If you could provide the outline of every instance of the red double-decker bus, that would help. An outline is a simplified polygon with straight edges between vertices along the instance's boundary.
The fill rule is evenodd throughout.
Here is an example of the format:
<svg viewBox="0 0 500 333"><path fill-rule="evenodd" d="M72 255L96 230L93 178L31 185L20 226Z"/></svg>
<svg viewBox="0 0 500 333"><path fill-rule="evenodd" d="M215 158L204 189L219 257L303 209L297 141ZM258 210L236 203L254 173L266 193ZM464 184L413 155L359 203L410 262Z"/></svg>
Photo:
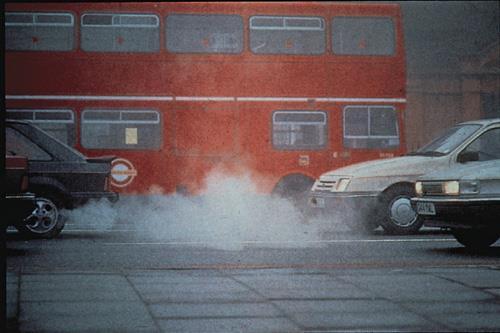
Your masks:
<svg viewBox="0 0 500 333"><path fill-rule="evenodd" d="M112 178L115 189L124 193L179 192L198 193L208 172L219 169L229 174L250 173L261 192L293 193L308 189L316 177L327 170L360 161L397 155L404 152L405 60L401 17L398 5L387 4L303 3L118 3L10 3L5 5L5 80L7 117L31 121L88 156L114 155Z"/></svg>

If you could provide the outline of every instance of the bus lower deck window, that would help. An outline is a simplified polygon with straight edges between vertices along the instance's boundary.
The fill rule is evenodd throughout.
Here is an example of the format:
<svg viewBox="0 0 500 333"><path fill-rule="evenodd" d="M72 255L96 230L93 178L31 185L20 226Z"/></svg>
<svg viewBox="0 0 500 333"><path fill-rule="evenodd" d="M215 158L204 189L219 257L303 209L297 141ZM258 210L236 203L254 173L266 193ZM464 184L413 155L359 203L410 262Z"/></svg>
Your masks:
<svg viewBox="0 0 500 333"><path fill-rule="evenodd" d="M326 147L327 139L327 117L325 112L309 111L277 111L273 113L273 146L277 149L289 150L297 149L295 150L320 149Z"/></svg>
<svg viewBox="0 0 500 333"><path fill-rule="evenodd" d="M146 149L147 150L157 150L161 148L162 140L162 132L160 115L157 111L151 110L102 110L88 109L83 111L81 125L81 142L83 147L90 149L113 149L136 150Z"/></svg>
<svg viewBox="0 0 500 333"><path fill-rule="evenodd" d="M67 109L7 109L6 116L7 119L22 120L31 122L62 142L70 146L75 146L76 142L76 132L75 119L73 110Z"/></svg>
<svg viewBox="0 0 500 333"><path fill-rule="evenodd" d="M344 147L349 148L362 148L375 149L396 148L400 146L399 133L396 110L391 106L349 106L344 109Z"/></svg>

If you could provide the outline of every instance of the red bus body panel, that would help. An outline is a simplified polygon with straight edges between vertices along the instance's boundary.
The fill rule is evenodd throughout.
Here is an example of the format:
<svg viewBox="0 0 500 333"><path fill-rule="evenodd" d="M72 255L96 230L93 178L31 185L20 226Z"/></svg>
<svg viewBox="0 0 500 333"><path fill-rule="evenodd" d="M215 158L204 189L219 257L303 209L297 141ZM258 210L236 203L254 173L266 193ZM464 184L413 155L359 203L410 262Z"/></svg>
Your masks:
<svg viewBox="0 0 500 333"><path fill-rule="evenodd" d="M75 49L67 52L29 51L6 51L5 56L6 109L71 109L75 114L76 148L88 156L115 155L131 163L131 183L113 189L127 193L173 192L185 187L190 193L202 190L205 178L215 167L229 174L250 173L262 192L270 192L282 178L293 173L315 178L327 170L365 160L399 155L405 152L403 115L406 103L406 82L403 34L399 5L385 4L355 4L311 2L299 3L193 3L6 3L6 12L71 12L75 19ZM155 109L162 115L162 143L160 150L88 149L81 145L79 123L83 109L95 108ZM88 12L102 12L156 14L160 19L160 51L152 53L124 53L84 52L79 45L80 16ZM237 14L244 19L244 45L241 54L185 54L168 52L165 47L165 19L170 13L209 14ZM326 52L321 55L255 55L249 49L249 18L255 15L321 16L326 22ZM396 42L394 56L340 56L332 54L330 21L335 16L390 16L395 23ZM400 141L400 146L392 149L348 149L343 146L343 108L349 105L391 105L397 110ZM323 150L276 150L272 143L272 113L277 110L311 110L328 112L328 143Z"/></svg>

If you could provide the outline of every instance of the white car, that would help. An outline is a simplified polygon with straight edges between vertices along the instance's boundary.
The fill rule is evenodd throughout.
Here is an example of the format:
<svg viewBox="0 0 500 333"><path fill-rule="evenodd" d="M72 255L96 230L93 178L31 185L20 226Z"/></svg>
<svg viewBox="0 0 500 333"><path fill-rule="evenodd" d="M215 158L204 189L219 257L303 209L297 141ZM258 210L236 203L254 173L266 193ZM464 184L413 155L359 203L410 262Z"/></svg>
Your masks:
<svg viewBox="0 0 500 333"><path fill-rule="evenodd" d="M418 214L425 219L424 225L451 228L452 233L459 242L468 248L482 248L487 247L496 242L500 237L500 158L491 161L479 162L472 162L461 165L449 170L431 173L420 178L416 183L416 192L418 197L412 199L412 203Z"/></svg>
<svg viewBox="0 0 500 333"><path fill-rule="evenodd" d="M411 198L415 196L415 183L418 177L436 170L445 170L462 163L500 158L500 118L465 122L457 125L446 130L444 134L418 150L405 156L388 159L384 159L355 164L325 173L314 183L308 198L309 205L315 209L322 211L325 215L343 213L347 216L354 216L357 223L365 229L372 230L380 224L388 234L408 234L417 232L423 224L423 218L414 211L411 204Z"/></svg>

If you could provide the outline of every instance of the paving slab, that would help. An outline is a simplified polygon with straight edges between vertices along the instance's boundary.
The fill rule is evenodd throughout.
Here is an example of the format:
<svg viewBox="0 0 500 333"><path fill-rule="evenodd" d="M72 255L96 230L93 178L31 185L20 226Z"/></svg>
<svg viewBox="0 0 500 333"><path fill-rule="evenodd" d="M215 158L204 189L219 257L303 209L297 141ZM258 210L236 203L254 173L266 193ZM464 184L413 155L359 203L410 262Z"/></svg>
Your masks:
<svg viewBox="0 0 500 333"><path fill-rule="evenodd" d="M201 284L205 283L216 284L227 284L234 283L234 281L228 277L212 276L193 276L173 274L161 274L155 273L150 275L146 274L136 275L129 275L128 277L131 282L135 284L186 284L184 285L193 284Z"/></svg>
<svg viewBox="0 0 500 333"><path fill-rule="evenodd" d="M206 283L183 283L179 282L173 283L149 283L145 282L141 283L132 283L136 289L142 292L150 292L154 293L156 292L160 293L166 290L175 290L181 292L197 292L203 290L214 292L238 292L247 291L248 288L237 282L230 280L223 283L215 283L211 281L207 281Z"/></svg>
<svg viewBox="0 0 500 333"><path fill-rule="evenodd" d="M349 276L343 275L338 277L341 279L376 295L383 296L388 299L400 301L414 301L418 302L425 301L439 301L445 299L452 301L467 301L488 300L494 297L490 294L475 288L469 287L457 282L438 277L425 274L406 274L404 275L390 275L384 276L380 275L356 276Z"/></svg>
<svg viewBox="0 0 500 333"><path fill-rule="evenodd" d="M292 315L293 320L299 324L307 330L323 330L321 331L336 330L377 331L390 331L413 330L417 331L428 330L438 330L444 327L431 323L427 320L415 314L402 312L395 313L379 312L363 313L330 313L326 312L320 313L300 313Z"/></svg>
<svg viewBox="0 0 500 333"><path fill-rule="evenodd" d="M26 302L22 303L22 309L19 322L21 331L36 332L42 331L47 332L134 332L157 332L158 330L155 325L145 306L142 302L107 302L94 301L90 302Z"/></svg>
<svg viewBox="0 0 500 333"><path fill-rule="evenodd" d="M397 312L402 310L400 306L385 300L344 300L300 300L272 301L273 304L284 312L287 313L297 314L302 313L328 313L332 314L355 313L378 313Z"/></svg>
<svg viewBox="0 0 500 333"><path fill-rule="evenodd" d="M498 296L500 296L500 288L494 288L492 289L485 289L484 291L492 294Z"/></svg>
<svg viewBox="0 0 500 333"><path fill-rule="evenodd" d="M451 314L461 316L459 315L470 313L497 313L500 317L500 302L494 300L484 301L448 301L440 300L442 301L431 301L419 302L413 301L402 303L404 307L415 313L418 313L427 316L438 317L444 315Z"/></svg>
<svg viewBox="0 0 500 333"><path fill-rule="evenodd" d="M235 279L255 290L269 299L302 299L306 298L317 299L323 299L328 298L332 299L345 298L371 298L373 295L359 288L344 282L336 280L329 276L317 275L308 276L304 275L295 275L289 276L271 275L269 276L237 276Z"/></svg>
<svg viewBox="0 0 500 333"><path fill-rule="evenodd" d="M185 291L173 289L153 290L149 290L139 290L142 299L147 303L184 302L210 303L221 302L236 302L240 301L249 302L256 302L263 301L266 299L258 294L250 290L234 292L208 291L203 290L193 291Z"/></svg>
<svg viewBox="0 0 500 333"><path fill-rule="evenodd" d="M20 312L18 318L19 330L23 332L157 332L158 328L150 315L146 306L124 276L117 274L55 274L26 274L21 277L20 298Z"/></svg>
<svg viewBox="0 0 500 333"><path fill-rule="evenodd" d="M464 269L454 270L441 270L437 272L434 272L431 274L469 286L481 288L500 288L500 270L494 270L484 268L486 269L478 269L473 271Z"/></svg>
<svg viewBox="0 0 500 333"><path fill-rule="evenodd" d="M16 331L17 329L18 308L19 276L18 272L6 272L6 282L5 289L6 293L5 298L6 298L5 303L5 313L6 323L5 327L10 331Z"/></svg>
<svg viewBox="0 0 500 333"><path fill-rule="evenodd" d="M187 332L198 333L202 332L207 333L242 332L254 333L277 332L302 332L301 329L288 319L284 318L210 318L208 319L171 320L160 320L159 323L161 329L166 332Z"/></svg>
<svg viewBox="0 0 500 333"><path fill-rule="evenodd" d="M76 274L27 274L22 276L21 281L21 285L20 298L21 302L39 302L43 301L47 302L66 301L139 301L138 296L127 281L125 277L119 275L95 274L96 275L84 274L80 275Z"/></svg>
<svg viewBox="0 0 500 333"><path fill-rule="evenodd" d="M187 270L151 271L108 273L23 273L9 272L7 276L7 300L11 310L19 305L20 313L9 312L19 320L16 327L21 332L254 332L352 331L500 331L500 288L496 280L499 270L479 269L481 275L474 278L475 270L465 268L441 269L364 270L346 270L316 271L310 274L303 270Z"/></svg>
<svg viewBox="0 0 500 333"><path fill-rule="evenodd" d="M469 331L480 332L480 331L487 332L500 332L500 313L498 312L489 313L481 312L479 316L479 312L474 312L470 313L462 313L459 315L454 314L450 315L443 315L438 313L434 315L435 319L445 324L449 327L457 331L465 332Z"/></svg>
<svg viewBox="0 0 500 333"><path fill-rule="evenodd" d="M272 304L261 302L259 303L231 303L189 304L177 304L173 303L159 304L153 304L149 306L149 308L154 317L164 319L168 318L185 319L189 318L218 317L269 317L280 316L281 314Z"/></svg>

